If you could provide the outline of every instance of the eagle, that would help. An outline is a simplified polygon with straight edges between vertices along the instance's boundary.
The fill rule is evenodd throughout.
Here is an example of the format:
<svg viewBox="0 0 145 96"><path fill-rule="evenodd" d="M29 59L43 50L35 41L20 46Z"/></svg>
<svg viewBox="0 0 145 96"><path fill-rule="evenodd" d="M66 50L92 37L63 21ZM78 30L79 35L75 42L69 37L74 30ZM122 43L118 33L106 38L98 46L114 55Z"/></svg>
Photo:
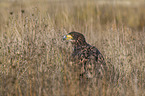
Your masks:
<svg viewBox="0 0 145 96"><path fill-rule="evenodd" d="M94 78L101 77L105 76L105 72L107 71L107 66L106 64L103 56L100 52L96 47L91 45L86 42L84 35L78 32L72 31L74 32L71 32L63 36L63 40L66 40L72 43L73 49L73 51L70 57L71 59L71 60L75 66L78 66L79 72L79 78L82 79L89 79Z"/></svg>

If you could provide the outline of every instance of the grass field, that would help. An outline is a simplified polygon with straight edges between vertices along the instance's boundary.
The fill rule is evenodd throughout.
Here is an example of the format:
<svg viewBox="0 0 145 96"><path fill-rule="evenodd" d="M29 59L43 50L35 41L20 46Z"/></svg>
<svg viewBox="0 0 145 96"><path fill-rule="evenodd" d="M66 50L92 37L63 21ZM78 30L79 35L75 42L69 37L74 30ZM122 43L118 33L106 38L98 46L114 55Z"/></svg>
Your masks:
<svg viewBox="0 0 145 96"><path fill-rule="evenodd" d="M136 0L119 1L107 0L102 1L88 0L81 1L75 0L73 2L70 0L45 0L37 1L33 0L19 1L2 0L0 3L0 96L145 96L145 11L145 4L143 0L138 1ZM69 57L72 51L71 43L62 42L62 36L71 31L77 31L83 33L90 44L96 46L101 52L104 55L107 65L110 66L111 73L109 77L112 77L107 81L98 78L98 83L93 83L91 87L86 85L84 90L79 90L81 89L78 83L79 82L77 78L73 69L74 67L69 65Z"/></svg>

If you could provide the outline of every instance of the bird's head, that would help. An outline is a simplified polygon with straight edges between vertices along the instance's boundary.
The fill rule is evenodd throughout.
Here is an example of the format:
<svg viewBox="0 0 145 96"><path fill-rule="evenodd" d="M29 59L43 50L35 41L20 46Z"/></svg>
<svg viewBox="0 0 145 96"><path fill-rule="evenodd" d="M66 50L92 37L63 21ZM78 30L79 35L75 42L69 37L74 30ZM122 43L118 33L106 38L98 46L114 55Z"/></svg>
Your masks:
<svg viewBox="0 0 145 96"><path fill-rule="evenodd" d="M79 46L81 46L87 44L85 40L85 39L84 35L78 32L72 32L68 33L68 34L63 36L63 40L65 40L69 41L73 44Z"/></svg>

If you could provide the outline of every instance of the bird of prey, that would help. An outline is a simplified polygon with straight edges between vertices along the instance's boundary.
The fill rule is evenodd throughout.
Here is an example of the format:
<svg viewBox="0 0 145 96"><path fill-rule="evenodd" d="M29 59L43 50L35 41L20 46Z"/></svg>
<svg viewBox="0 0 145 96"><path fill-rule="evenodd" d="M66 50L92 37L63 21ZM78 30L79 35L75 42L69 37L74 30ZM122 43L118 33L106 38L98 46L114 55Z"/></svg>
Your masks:
<svg viewBox="0 0 145 96"><path fill-rule="evenodd" d="M63 40L66 40L71 42L73 47L73 51L71 55L71 59L74 65L80 66L79 67L80 71L79 78L87 78L87 79L96 77L105 76L105 71L106 73L107 67L105 61L102 54L100 52L96 47L92 46L86 42L84 35L78 32L73 32L75 31L68 33L67 35L63 36Z"/></svg>

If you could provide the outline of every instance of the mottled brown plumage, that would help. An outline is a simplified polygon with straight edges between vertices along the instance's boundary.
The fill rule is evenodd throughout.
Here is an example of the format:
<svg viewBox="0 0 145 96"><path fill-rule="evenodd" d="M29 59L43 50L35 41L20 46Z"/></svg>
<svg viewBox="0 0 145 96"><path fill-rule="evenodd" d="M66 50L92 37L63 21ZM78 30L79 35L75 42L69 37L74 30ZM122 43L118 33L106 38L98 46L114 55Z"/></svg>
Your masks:
<svg viewBox="0 0 145 96"><path fill-rule="evenodd" d="M107 71L107 67L103 57L99 50L96 47L92 46L86 42L85 37L84 38L83 34L76 32L72 32L68 33L66 36L65 35L63 39L65 39L71 41L74 48L73 52L71 56L71 60L73 61L73 64L78 66L80 70L80 79L85 78L90 79L88 78L101 77L105 76L105 72ZM70 39L67 39L68 38Z"/></svg>

